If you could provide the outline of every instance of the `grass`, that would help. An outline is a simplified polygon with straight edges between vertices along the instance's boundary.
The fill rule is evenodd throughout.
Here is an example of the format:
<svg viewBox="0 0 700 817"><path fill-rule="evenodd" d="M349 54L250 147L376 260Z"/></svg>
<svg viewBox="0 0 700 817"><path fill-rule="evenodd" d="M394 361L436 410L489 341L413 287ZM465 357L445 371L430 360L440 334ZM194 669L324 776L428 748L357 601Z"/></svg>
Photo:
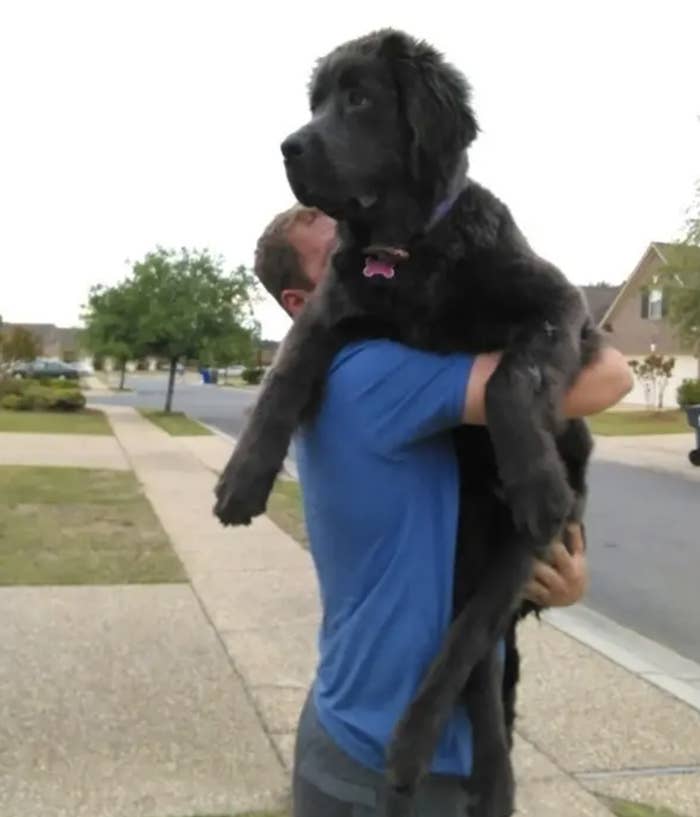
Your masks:
<svg viewBox="0 0 700 817"><path fill-rule="evenodd" d="M150 409L139 409L139 412L145 417L172 436L194 436L211 435L211 431L201 424L181 412L173 412L167 413L162 411Z"/></svg>
<svg viewBox="0 0 700 817"><path fill-rule="evenodd" d="M266 513L269 518L304 547L308 549L308 537L305 524L299 483L295 480L283 479L278 479L268 502Z"/></svg>
<svg viewBox="0 0 700 817"><path fill-rule="evenodd" d="M681 817L683 816L666 808L660 808L649 805L606 796L599 796L599 798L612 812L617 817Z"/></svg>
<svg viewBox="0 0 700 817"><path fill-rule="evenodd" d="M104 414L100 411L87 409L75 412L25 411L9 411L0 409L0 432L45 433L63 433L105 435L112 435L112 430Z"/></svg>
<svg viewBox="0 0 700 817"><path fill-rule="evenodd" d="M257 384L251 384L246 382L242 377L238 376L230 376L220 381L220 385L227 387L246 388L256 388Z"/></svg>
<svg viewBox="0 0 700 817"><path fill-rule="evenodd" d="M95 585L186 581L184 570L133 473L91 469L43 467L1 466L0 471L0 585Z"/></svg>
<svg viewBox="0 0 700 817"><path fill-rule="evenodd" d="M685 412L678 410L666 410L662 411L644 411L604 412L589 418L589 425L594 434L609 436L647 435L677 433L690 433L692 430L687 422Z"/></svg>

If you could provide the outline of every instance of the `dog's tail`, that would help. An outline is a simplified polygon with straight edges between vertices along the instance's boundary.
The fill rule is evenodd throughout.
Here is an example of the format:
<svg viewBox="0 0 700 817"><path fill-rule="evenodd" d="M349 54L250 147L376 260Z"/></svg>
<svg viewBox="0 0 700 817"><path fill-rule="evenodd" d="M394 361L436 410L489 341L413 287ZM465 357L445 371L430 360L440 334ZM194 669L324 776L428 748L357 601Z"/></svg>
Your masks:
<svg viewBox="0 0 700 817"><path fill-rule="evenodd" d="M499 550L500 558L490 560L477 589L450 627L445 644L431 666L415 698L397 726L388 750L387 772L390 785L397 792L412 792L419 781L427 771L441 733L473 669L505 632L520 601L522 589L532 570L535 547L529 538L514 533L508 547Z"/></svg>

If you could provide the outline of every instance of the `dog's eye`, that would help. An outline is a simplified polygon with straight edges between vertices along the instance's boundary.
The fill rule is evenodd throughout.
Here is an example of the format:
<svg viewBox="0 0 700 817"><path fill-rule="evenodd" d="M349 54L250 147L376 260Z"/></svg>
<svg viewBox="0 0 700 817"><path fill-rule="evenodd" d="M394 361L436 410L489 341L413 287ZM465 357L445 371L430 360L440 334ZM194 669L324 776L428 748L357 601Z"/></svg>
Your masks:
<svg viewBox="0 0 700 817"><path fill-rule="evenodd" d="M347 94L347 102L349 107L354 108L363 108L368 106L371 101L367 94L358 89L350 89Z"/></svg>

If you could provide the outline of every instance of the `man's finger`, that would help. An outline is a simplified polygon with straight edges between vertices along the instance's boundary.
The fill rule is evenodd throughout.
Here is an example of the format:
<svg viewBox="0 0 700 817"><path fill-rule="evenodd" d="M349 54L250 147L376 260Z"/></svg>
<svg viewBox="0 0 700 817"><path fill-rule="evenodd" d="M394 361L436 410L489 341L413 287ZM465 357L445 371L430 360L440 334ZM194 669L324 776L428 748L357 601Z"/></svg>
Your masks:
<svg viewBox="0 0 700 817"><path fill-rule="evenodd" d="M570 535L570 543L572 555L582 555L585 551L585 545L582 528L579 524L572 523L568 527L568 531Z"/></svg>
<svg viewBox="0 0 700 817"><path fill-rule="evenodd" d="M544 562L538 560L535 564L532 577L534 580L538 581L547 588L551 588L560 578L558 571L550 565Z"/></svg>
<svg viewBox="0 0 700 817"><path fill-rule="evenodd" d="M531 580L525 587L524 598L530 601L541 606L548 606L550 597L549 591L539 582L535 580Z"/></svg>

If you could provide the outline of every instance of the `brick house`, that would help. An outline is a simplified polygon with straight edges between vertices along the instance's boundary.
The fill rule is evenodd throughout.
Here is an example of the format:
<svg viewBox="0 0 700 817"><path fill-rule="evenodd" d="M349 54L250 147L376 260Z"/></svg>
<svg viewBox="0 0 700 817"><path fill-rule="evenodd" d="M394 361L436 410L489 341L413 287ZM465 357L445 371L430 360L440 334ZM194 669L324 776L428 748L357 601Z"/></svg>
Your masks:
<svg viewBox="0 0 700 817"><path fill-rule="evenodd" d="M55 358L62 359L67 358L75 360L79 357L81 352L80 343L80 329L73 327L59 327L53 324L37 323L13 323L5 322L2 327L7 330L16 327L21 327L31 332L39 342L41 347L40 356L48 358Z"/></svg>
<svg viewBox="0 0 700 817"><path fill-rule="evenodd" d="M620 287L601 286L581 287L588 300L591 311L599 326L605 330L613 346L618 349L629 359L642 359L652 352L676 358L674 373L665 392L664 406L676 406L675 390L684 378L700 377L700 362L690 349L683 347L666 319L667 305L663 289L659 281L659 273L668 262L666 255L669 244L653 241L647 248L631 274ZM635 387L623 402L633 404L644 404L644 393L640 384L635 383Z"/></svg>

